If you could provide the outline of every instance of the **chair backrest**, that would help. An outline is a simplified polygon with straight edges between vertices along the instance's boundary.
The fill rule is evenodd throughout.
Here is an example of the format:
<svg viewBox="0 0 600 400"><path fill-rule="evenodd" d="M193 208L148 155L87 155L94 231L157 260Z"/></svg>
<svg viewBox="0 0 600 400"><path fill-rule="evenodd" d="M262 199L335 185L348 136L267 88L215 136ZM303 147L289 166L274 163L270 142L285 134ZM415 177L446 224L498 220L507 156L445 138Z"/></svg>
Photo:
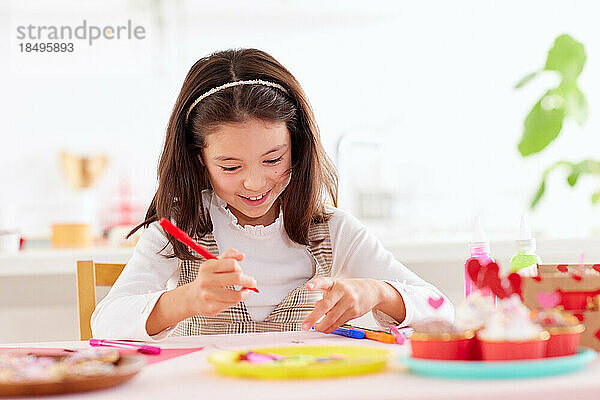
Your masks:
<svg viewBox="0 0 600 400"><path fill-rule="evenodd" d="M91 326L91 316L96 306L96 286L112 286L120 275L126 264L107 264L95 263L90 260L88 261L77 261L77 298L79 318L79 324L80 340L87 340L92 337Z"/></svg>

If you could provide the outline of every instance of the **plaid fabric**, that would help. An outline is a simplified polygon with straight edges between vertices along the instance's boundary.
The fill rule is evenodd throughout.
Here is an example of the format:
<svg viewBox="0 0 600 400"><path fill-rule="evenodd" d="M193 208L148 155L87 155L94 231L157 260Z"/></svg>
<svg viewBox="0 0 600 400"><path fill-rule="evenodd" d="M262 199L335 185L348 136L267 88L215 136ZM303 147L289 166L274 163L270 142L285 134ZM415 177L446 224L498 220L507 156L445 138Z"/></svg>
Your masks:
<svg viewBox="0 0 600 400"><path fill-rule="evenodd" d="M256 321L252 320L244 302L241 302L227 310L213 317L195 316L180 322L175 329L174 335L196 335L270 332L275 331L296 331L301 330L301 323L313 309L315 303L321 296L317 293L307 291L304 285L300 285L289 293L263 321ZM313 258L315 267L313 276L331 276L332 252L328 226L327 222L313 224L309 231L310 244L307 248ZM178 286L192 282L196 277L202 262L182 261ZM213 254L220 254L213 234L209 233L202 238L195 239Z"/></svg>

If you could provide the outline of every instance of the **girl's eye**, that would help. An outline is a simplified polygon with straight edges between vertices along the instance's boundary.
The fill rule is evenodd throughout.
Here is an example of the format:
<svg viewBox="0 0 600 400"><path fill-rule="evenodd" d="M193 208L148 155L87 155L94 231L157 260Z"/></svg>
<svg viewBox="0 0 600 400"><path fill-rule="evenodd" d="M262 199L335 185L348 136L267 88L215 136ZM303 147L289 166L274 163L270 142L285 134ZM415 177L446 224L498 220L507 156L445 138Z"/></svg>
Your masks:
<svg viewBox="0 0 600 400"><path fill-rule="evenodd" d="M267 160L265 162L270 164L274 164L278 162L282 159L283 155L275 159Z"/></svg>
<svg viewBox="0 0 600 400"><path fill-rule="evenodd" d="M237 170L239 167L240 166L228 167L221 166L221 167L223 171L231 172Z"/></svg>

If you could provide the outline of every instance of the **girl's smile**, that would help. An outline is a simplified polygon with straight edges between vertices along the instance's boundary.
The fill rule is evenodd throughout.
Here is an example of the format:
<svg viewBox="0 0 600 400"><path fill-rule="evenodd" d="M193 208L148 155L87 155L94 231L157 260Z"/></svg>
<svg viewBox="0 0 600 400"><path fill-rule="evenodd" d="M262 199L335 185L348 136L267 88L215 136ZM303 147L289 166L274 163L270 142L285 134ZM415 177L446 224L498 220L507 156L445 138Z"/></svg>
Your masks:
<svg viewBox="0 0 600 400"><path fill-rule="evenodd" d="M257 206L262 204L267 201L267 198L271 190L270 190L258 196L246 196L240 195L246 204L250 205L251 206Z"/></svg>
<svg viewBox="0 0 600 400"><path fill-rule="evenodd" d="M291 145L290 136L285 123L251 119L242 123L229 123L220 125L207 135L206 141L207 145L203 150L203 160L208 172L213 189L217 195L228 203L228 207L238 220L239 225L268 225L274 222L279 212L278 198L288 185L290 179L291 157Z"/></svg>

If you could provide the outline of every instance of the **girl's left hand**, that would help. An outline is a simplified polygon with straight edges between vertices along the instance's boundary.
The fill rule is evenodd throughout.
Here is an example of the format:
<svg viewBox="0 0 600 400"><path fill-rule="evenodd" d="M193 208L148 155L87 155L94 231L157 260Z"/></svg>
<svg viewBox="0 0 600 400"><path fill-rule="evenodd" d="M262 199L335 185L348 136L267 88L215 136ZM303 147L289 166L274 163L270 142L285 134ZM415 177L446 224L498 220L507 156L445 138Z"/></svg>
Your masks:
<svg viewBox="0 0 600 400"><path fill-rule="evenodd" d="M307 282L305 286L310 291L323 290L323 298L316 302L314 309L303 322L302 329L307 330L314 326L316 330L327 333L331 332L352 319L360 317L378 306L382 302L385 291L390 289L395 290L385 282L367 278L345 278L335 279L328 277L316 277ZM325 317L316 325L314 324L323 316Z"/></svg>

